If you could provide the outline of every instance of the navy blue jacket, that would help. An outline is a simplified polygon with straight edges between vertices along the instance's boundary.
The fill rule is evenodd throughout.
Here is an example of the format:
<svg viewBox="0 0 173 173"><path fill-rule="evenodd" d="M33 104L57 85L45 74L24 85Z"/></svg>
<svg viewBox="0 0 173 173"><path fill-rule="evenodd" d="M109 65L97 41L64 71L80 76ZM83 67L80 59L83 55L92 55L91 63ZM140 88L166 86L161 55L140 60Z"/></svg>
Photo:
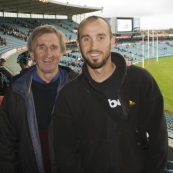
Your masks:
<svg viewBox="0 0 173 173"><path fill-rule="evenodd" d="M34 102L31 87L33 72L35 66L33 66L25 71L25 72L14 77L11 86L7 91L1 106L0 115L0 170L5 173L14 173L18 172L27 173L44 173L43 159L42 157L41 146L39 138ZM67 67L63 67L59 66L59 71L60 75L59 82L57 90L57 97L59 92L63 86L71 80L76 77L77 74ZM49 140L50 144L50 149L52 165L51 169L53 173L57 173L58 171L54 162L54 154L51 141ZM50 137L52 132L49 127L49 139Z"/></svg>

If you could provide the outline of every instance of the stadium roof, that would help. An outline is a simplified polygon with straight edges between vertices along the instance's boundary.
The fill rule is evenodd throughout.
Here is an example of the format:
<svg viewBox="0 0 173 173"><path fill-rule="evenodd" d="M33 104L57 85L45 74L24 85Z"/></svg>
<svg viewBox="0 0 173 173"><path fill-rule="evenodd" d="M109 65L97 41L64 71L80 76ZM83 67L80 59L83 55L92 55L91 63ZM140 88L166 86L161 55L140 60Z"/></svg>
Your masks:
<svg viewBox="0 0 173 173"><path fill-rule="evenodd" d="M58 2L54 0L0 0L0 11L3 12L25 13L32 14L38 14L57 15L73 15L87 13L104 10L102 9L104 8L96 8L85 6L87 5L82 6L74 5L75 4L64 3Z"/></svg>

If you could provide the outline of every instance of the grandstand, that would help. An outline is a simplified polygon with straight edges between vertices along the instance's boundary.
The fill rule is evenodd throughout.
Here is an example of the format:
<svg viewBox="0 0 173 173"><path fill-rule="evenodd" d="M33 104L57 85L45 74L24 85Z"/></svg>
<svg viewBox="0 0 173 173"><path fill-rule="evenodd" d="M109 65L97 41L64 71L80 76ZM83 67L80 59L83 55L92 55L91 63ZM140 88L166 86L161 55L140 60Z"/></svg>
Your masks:
<svg viewBox="0 0 173 173"><path fill-rule="evenodd" d="M7 63L7 67L15 73L19 73L20 68L16 62L17 56L22 51L26 50L27 39L34 28L40 25L49 24L53 25L64 33L66 37L67 43L67 52L63 55L63 59L60 63L61 65L68 66L76 71L81 72L83 61L82 57L75 44L77 37L76 31L78 26L77 22L73 20L73 15L80 15L80 16L84 13L88 13L96 11L102 10L102 8L85 7L81 6L76 6L65 3L56 3L52 0L46 4L40 1L33 0L31 1L19 0L16 2L12 0L0 0L1 5L0 7L0 11L2 11L0 19L0 37L2 40L0 43L0 57L8 59ZM149 58L156 58L157 55L158 58L168 56L173 56L173 40L172 35L167 35L158 37L158 42L154 39L154 48L152 42L152 36L150 36L148 44L147 35L143 42L142 36L138 37L126 35L118 36L114 33L116 42L115 46L111 51L117 52L132 61L134 64L138 62L142 61L143 57L146 61ZM169 160L173 160L173 119L172 112L166 112L165 110L165 115L168 129L169 143ZM10 12L17 13L18 11L17 16L20 16L18 13L23 13L30 14L32 13L43 14L43 18L32 17L29 15L23 15L28 17L15 17L11 17L7 15ZM56 18L44 18L47 15L65 15L68 17L66 19ZM22 2L22 8L18 9ZM3 41L6 37L6 45ZM28 9L28 4L31 6ZM149 49L147 48L149 43ZM3 14L7 13L6 16Z"/></svg>
<svg viewBox="0 0 173 173"><path fill-rule="evenodd" d="M72 46L73 44L73 50L77 50L77 48L75 44L75 40L77 39L76 29L77 31L78 24L72 20L66 19L44 19L34 18L30 19L26 18L19 18L5 17L0 17L0 36L2 39L6 38L6 45L1 42L0 49L0 54L3 58L3 54L9 51L17 48L20 50L21 46L22 47L26 48L26 43L27 39L34 28L35 27L39 25L49 24L53 25L64 33L66 37L67 43L71 43ZM146 39L143 46L143 42L139 39L135 41L134 36L132 37L127 36L127 38L119 36L115 36L116 42L116 46L111 50L117 52L130 59L132 59L133 64L142 60L142 58L147 59L149 54L150 58L155 58L156 56L157 55L154 56L152 51L153 47L151 37L149 47L149 53L148 52L148 44ZM159 40L158 45L158 57L170 56L173 55L173 43L172 38L168 40L168 38L164 40L163 39ZM69 57L72 61L76 58L78 60L80 60L81 54L78 52L73 52L64 56L65 57L67 57L67 55L71 55ZM157 50L156 40L154 46L155 54ZM76 66L77 70L80 71L80 66ZM143 54L143 50L144 52L144 57ZM70 66L74 67L75 70L75 66ZM144 46L144 51L143 49Z"/></svg>

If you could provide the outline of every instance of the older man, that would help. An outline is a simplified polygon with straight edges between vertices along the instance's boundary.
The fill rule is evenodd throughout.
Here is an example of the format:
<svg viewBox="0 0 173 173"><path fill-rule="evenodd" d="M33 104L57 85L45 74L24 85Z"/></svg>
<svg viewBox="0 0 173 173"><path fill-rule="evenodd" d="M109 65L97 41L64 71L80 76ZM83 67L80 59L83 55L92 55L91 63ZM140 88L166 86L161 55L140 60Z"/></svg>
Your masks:
<svg viewBox="0 0 173 173"><path fill-rule="evenodd" d="M54 103L62 87L77 75L69 68L57 66L66 50L65 39L64 35L54 27L50 25L45 25L36 28L32 33L28 41L28 50L33 61L35 61L36 65L28 69L23 73L16 76L13 80L11 88L8 89L2 104L0 112L0 170L4 173L14 173L18 172L27 173L57 173L58 171L54 163L54 157L51 144L51 129L49 128L51 120L51 114L53 110Z"/></svg>

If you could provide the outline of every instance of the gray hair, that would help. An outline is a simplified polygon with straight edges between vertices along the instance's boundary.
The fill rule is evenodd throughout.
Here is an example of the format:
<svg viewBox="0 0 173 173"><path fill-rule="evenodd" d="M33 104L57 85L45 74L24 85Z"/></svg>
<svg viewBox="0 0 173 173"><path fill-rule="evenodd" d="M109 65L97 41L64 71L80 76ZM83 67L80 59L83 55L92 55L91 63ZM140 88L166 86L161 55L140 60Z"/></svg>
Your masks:
<svg viewBox="0 0 173 173"><path fill-rule="evenodd" d="M34 48L33 49L34 42L37 38L44 34L49 33L55 33L57 36L59 40L60 44L60 49L61 53L65 53L66 51L66 38L64 34L60 31L55 28L54 26L50 25L41 25L43 26L39 26L34 29L29 38L27 42L28 52L33 52Z"/></svg>

